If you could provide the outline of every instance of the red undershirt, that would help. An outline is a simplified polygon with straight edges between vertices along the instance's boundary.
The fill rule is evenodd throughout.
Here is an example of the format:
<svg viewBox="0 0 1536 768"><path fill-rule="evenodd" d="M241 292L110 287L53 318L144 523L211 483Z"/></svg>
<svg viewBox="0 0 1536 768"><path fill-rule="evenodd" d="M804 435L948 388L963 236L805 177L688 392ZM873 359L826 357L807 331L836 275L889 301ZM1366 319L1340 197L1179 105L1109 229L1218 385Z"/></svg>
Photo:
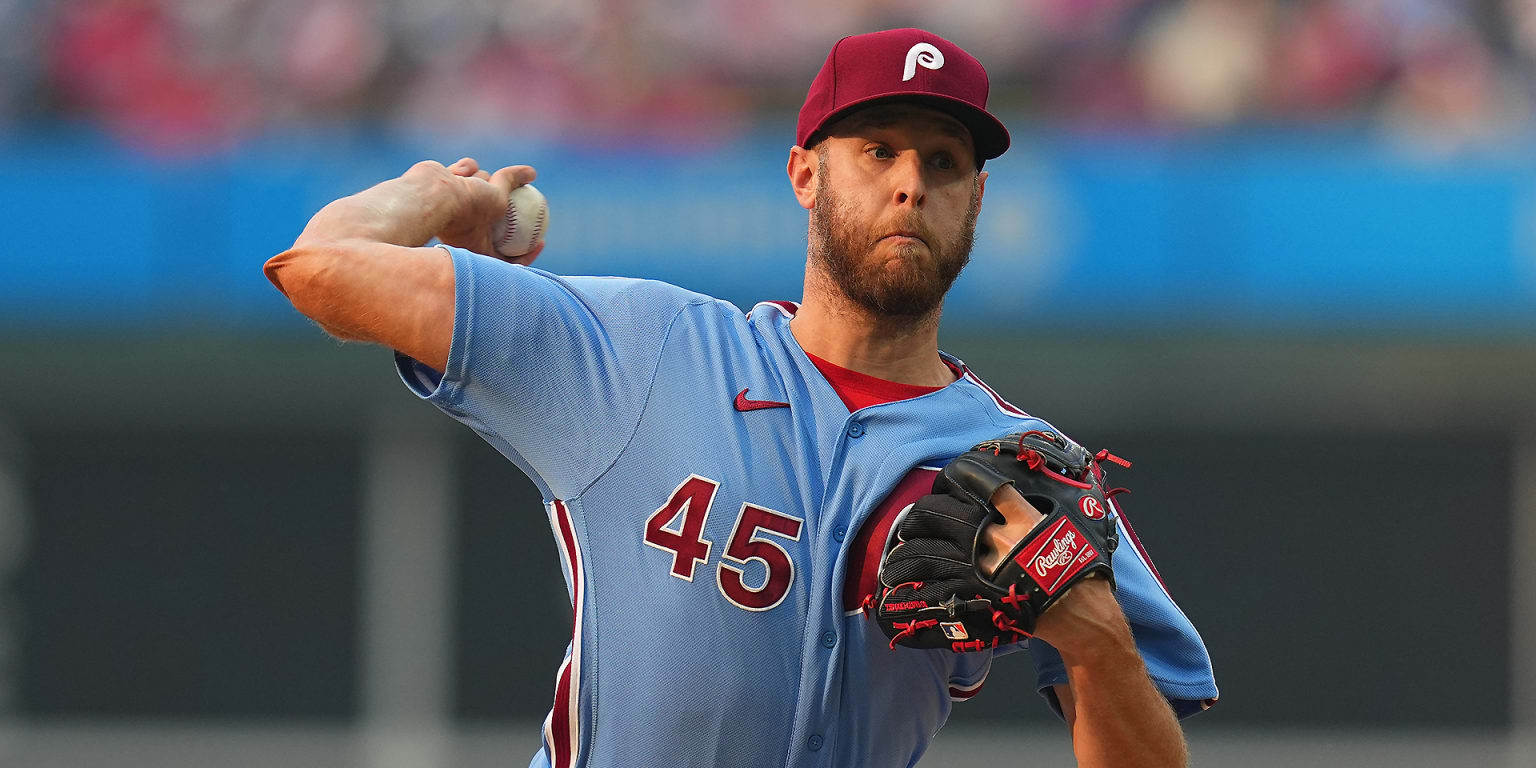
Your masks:
<svg viewBox="0 0 1536 768"><path fill-rule="evenodd" d="M942 386L923 386L900 383L882 379L839 366L807 352L808 357L822 374L851 412L870 406L913 398L942 389ZM963 373L954 364L940 358L958 379Z"/></svg>

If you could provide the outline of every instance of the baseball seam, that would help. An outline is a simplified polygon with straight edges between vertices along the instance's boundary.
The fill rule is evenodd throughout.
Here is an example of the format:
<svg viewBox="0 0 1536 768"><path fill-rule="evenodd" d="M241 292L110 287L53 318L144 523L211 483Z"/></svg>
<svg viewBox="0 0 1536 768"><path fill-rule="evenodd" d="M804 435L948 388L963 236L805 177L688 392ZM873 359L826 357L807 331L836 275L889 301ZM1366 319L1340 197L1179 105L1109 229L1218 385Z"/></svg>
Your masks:
<svg viewBox="0 0 1536 768"><path fill-rule="evenodd" d="M498 250L512 242L516 235L517 229L517 210L515 206L508 206L505 212L504 217L506 228L504 233L497 245Z"/></svg>
<svg viewBox="0 0 1536 768"><path fill-rule="evenodd" d="M547 217L547 208L541 207L540 214L534 218L529 239L529 248L536 246L540 239Z"/></svg>

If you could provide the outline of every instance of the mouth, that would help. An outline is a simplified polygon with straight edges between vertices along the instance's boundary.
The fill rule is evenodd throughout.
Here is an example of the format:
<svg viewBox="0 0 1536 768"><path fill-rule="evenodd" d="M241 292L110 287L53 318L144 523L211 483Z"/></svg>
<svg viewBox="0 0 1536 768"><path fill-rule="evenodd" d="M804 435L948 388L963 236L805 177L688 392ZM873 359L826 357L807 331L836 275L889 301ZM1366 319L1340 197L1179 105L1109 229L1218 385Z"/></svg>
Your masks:
<svg viewBox="0 0 1536 768"><path fill-rule="evenodd" d="M895 239L899 240L903 239L915 241L927 245L926 241L915 231L907 230L900 230L892 232L881 238L882 240L891 239Z"/></svg>

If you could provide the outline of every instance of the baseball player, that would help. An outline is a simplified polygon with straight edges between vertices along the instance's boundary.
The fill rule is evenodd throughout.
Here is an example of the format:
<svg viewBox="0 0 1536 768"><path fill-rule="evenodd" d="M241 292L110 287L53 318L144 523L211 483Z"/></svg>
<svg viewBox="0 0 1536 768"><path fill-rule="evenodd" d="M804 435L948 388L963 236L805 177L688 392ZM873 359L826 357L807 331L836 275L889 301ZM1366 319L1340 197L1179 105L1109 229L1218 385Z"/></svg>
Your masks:
<svg viewBox="0 0 1536 768"><path fill-rule="evenodd" d="M976 443L1015 431L1055 429L1007 402L957 359L937 350L937 328L943 296L966 262L986 183L982 163L1007 149L1009 134L986 109L987 77L979 62L951 42L923 30L903 29L844 38L830 52L804 103L786 168L794 196L811 213L803 300L762 302L745 313L729 303L654 280L560 276L528 266L538 251L510 262L491 257L490 231L514 187L533 181L534 169L514 165L489 173L468 157L447 167L430 162L320 210L290 249L267 262L266 274L299 310L335 336L390 346L406 386L492 444L536 483L544 498L574 608L572 635L534 766L906 766L916 763L956 702L980 690L995 656L1028 647L1045 701L1066 719L1081 765L1179 765L1185 750L1176 716L1200 710L1217 696L1206 650L1138 545L1114 551L1115 592L1104 579L1085 579L1043 616L1030 639L972 653L894 647L860 608L875 591L883 546L898 514L928 492L938 468ZM1003 507L1023 502L1009 486L996 497Z"/></svg>

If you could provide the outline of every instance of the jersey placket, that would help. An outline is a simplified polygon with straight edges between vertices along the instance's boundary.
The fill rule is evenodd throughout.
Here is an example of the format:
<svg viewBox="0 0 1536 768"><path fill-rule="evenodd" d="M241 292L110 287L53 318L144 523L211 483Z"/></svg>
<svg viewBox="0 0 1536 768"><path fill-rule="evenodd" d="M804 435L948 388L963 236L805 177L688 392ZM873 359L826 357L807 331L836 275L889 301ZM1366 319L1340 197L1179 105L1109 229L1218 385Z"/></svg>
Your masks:
<svg viewBox="0 0 1536 768"><path fill-rule="evenodd" d="M818 694L807 698L812 707L801 707L804 714L797 724L793 747L802 760L790 762L807 765L826 764L837 751L838 730L842 725L843 681L848 648L842 601L843 579L847 579L848 549L856 531L884 494L867 487L861 494L850 490L864 485L845 478L847 467L859 465L879 468L885 462L887 449L894 447L883 429L879 428L880 411L898 405L883 404L855 410L840 421L824 420L823 425L836 430L824 481L825 495L815 517L812 543L817 583L810 588L834 592L836 598L821 601L821 613L807 622L805 653L821 664L807 666L803 674L803 692L814 691ZM887 484L894 486L899 476Z"/></svg>

